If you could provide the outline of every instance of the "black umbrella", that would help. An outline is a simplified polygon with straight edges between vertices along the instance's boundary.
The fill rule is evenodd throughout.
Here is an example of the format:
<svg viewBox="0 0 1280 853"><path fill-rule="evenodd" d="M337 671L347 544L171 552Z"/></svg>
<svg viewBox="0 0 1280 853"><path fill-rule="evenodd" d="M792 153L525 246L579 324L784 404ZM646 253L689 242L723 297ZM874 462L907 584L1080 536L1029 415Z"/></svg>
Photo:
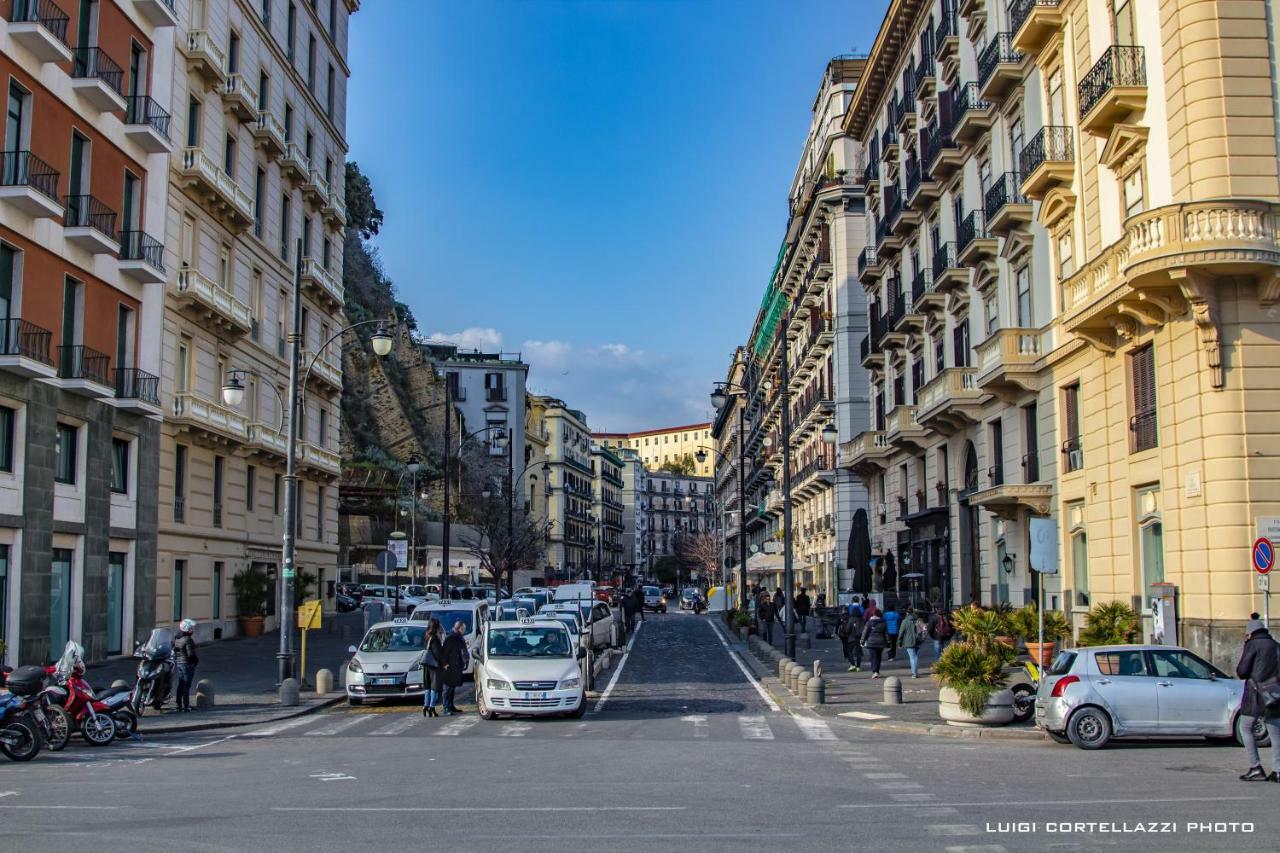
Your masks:
<svg viewBox="0 0 1280 853"><path fill-rule="evenodd" d="M865 509L858 509L854 514L848 545L848 564L852 573L851 587L854 591L864 594L871 592L871 553L868 515Z"/></svg>

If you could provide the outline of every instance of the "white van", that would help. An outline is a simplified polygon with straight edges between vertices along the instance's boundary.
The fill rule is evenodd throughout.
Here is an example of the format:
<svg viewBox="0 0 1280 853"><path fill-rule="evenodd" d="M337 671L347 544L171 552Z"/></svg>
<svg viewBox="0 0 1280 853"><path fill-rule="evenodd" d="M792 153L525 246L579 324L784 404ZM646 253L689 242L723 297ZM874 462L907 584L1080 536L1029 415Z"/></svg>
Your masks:
<svg viewBox="0 0 1280 853"><path fill-rule="evenodd" d="M595 601L595 585L591 582L576 582L563 584L555 587L554 600L557 602L578 600Z"/></svg>
<svg viewBox="0 0 1280 853"><path fill-rule="evenodd" d="M473 672L476 651L479 649L484 626L489 617L489 605L484 599L433 601L415 607L409 619L414 623L424 623L433 617L440 621L446 636L453 631L454 624L460 622L466 627L465 636L471 655L464 673L469 674Z"/></svg>

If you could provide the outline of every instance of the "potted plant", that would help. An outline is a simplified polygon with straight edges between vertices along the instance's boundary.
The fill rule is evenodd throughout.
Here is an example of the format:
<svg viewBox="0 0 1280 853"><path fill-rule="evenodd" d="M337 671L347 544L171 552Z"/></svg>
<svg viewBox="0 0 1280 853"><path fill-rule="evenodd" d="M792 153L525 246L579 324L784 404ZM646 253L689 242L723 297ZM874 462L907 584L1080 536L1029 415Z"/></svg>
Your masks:
<svg viewBox="0 0 1280 853"><path fill-rule="evenodd" d="M960 726L1004 725L1014 720L1013 695L1005 686L1005 668L1017 655L1013 648L997 639L1007 630L1007 620L999 611L968 607L955 610L952 615L953 623L964 639L950 644L933 667L933 676L942 686L939 696L939 714L948 724Z"/></svg>
<svg viewBox="0 0 1280 853"><path fill-rule="evenodd" d="M1014 614L1014 609L1008 601L1001 601L993 604L988 611L999 616L1000 629L995 637L997 641L1016 651L1017 639L1013 634L1010 618Z"/></svg>
<svg viewBox="0 0 1280 853"><path fill-rule="evenodd" d="M246 568L232 577L240 635L248 637L262 636L270 585L270 581L265 573L251 568Z"/></svg>
<svg viewBox="0 0 1280 853"><path fill-rule="evenodd" d="M1045 612L1043 619L1043 629L1044 643L1040 644L1040 618L1036 604L1030 603L1010 614L1009 621L1012 631L1024 642L1029 656L1040 666L1047 666L1052 660L1058 641L1070 634L1070 626L1065 614L1053 610Z"/></svg>
<svg viewBox="0 0 1280 853"><path fill-rule="evenodd" d="M1085 626L1080 635L1079 642L1081 646L1121 645L1134 642L1138 632L1140 622L1138 614L1128 604L1118 601L1095 604L1086 615Z"/></svg>

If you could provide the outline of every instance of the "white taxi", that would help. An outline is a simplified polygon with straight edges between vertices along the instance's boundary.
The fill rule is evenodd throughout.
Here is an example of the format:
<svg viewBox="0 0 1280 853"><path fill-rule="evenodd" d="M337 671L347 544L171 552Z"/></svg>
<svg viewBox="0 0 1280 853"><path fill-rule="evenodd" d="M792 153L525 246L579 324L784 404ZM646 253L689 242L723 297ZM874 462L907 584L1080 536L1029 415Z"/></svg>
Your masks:
<svg viewBox="0 0 1280 853"><path fill-rule="evenodd" d="M419 697L425 692L424 668L423 664L426 648L426 623L410 623L407 619L398 618L391 621L378 623L372 626L363 637L359 646L351 646L348 650L353 656L347 667L345 683L349 705L359 705L368 699Z"/></svg>
<svg viewBox="0 0 1280 853"><path fill-rule="evenodd" d="M476 663L477 708L482 719L491 720L500 714L515 715L565 715L579 719L586 712L586 694L580 666L586 654L579 646L564 623L554 618L526 618L516 621L491 622L485 626L482 645Z"/></svg>

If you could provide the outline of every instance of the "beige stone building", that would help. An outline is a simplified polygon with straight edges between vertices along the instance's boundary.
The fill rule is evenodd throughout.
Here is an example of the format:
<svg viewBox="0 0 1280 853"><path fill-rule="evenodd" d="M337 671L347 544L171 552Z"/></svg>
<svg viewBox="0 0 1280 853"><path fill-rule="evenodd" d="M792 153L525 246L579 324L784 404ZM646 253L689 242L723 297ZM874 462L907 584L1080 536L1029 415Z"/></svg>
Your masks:
<svg viewBox="0 0 1280 853"><path fill-rule="evenodd" d="M1277 184L1274 4L1199 0L1017 0L1013 2L894 0L844 124L872 153L868 174L868 243L858 272L873 301L862 361L873 371L873 428L841 446L841 462L863 475L872 493L872 548L878 572L922 572L928 592L952 603L1028 600L1040 592L1079 626L1089 605L1118 598L1142 610L1150 633L1150 602L1162 583L1174 584L1180 641L1222 663L1235 654L1247 614L1262 607L1248 565L1257 518L1280 515L1275 456L1276 300L1280 298L1280 195ZM1029 571L1032 529L1048 519L1057 575ZM882 579L867 571L854 584L869 587Z"/></svg>
<svg viewBox="0 0 1280 853"><path fill-rule="evenodd" d="M546 571L549 578L583 578L594 564L595 525L591 522L595 476L592 468L591 437L585 413L569 408L565 402L556 398L529 394L527 429L541 436L539 444L545 451L545 466L532 468L526 476L527 487L542 491L530 510L537 516L541 515L547 525L546 546ZM543 477L540 488L533 478L535 474Z"/></svg>
<svg viewBox="0 0 1280 853"><path fill-rule="evenodd" d="M161 393L166 418L161 429L157 622L193 617L201 624L201 639L230 635L237 629L232 577L248 568L279 577L284 502L283 481L286 447L282 413L288 394L288 336L295 331L289 315L295 264L301 264L303 368L312 363L300 416L298 566L320 578L322 591L336 573L341 357L337 344L323 345L344 325L342 267L348 18L359 0L312 3L262 3L245 0L178 0L173 88L169 100L175 149L170 163L168 217L164 242L176 255L164 309ZM246 393L240 406L227 406L220 390L233 374L242 378Z"/></svg>
<svg viewBox="0 0 1280 853"><path fill-rule="evenodd" d="M694 475L701 477L711 476L714 466L714 460L697 461L696 454L700 448L711 446L710 422L626 433L594 433L593 438L605 446L612 448L631 448L638 452L645 467L655 471L664 464L688 457L694 461Z"/></svg>

